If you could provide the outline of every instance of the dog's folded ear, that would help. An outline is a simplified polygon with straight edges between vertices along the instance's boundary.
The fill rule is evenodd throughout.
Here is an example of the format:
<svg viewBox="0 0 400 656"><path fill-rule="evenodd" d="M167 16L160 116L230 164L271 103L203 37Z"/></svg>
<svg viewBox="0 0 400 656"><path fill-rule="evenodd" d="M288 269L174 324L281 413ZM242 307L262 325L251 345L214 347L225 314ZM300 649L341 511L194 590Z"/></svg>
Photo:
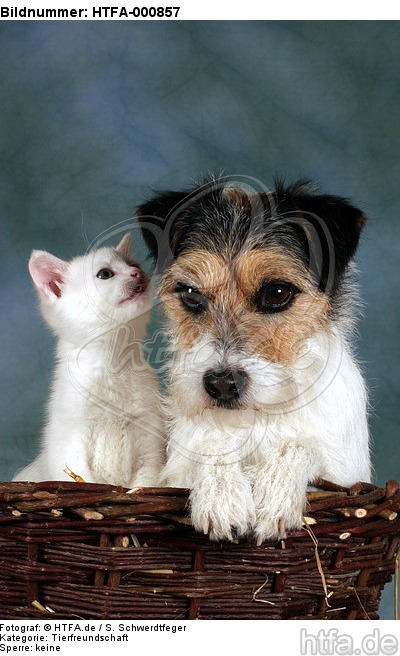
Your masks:
<svg viewBox="0 0 400 656"><path fill-rule="evenodd" d="M286 187L278 182L275 193L276 202L279 216L287 217L289 222L298 221L307 236L310 260L313 259L322 287L335 287L349 262L355 253L362 229L367 219L362 211L350 203L347 199L337 196L316 193L312 185L307 181L300 181Z"/></svg>
<svg viewBox="0 0 400 656"><path fill-rule="evenodd" d="M173 257L176 243L176 237L179 231L180 222L179 219L182 215L191 195L189 191L166 191L158 194L148 201L137 207L136 212L145 242L153 258L157 263L157 269L159 270L165 267Z"/></svg>

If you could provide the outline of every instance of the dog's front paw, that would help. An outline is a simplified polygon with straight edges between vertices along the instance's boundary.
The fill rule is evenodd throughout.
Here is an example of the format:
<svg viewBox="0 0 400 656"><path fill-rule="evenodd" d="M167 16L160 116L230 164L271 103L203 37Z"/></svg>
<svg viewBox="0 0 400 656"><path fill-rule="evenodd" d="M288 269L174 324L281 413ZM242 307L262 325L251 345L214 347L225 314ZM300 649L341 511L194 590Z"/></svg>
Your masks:
<svg viewBox="0 0 400 656"><path fill-rule="evenodd" d="M190 494L191 510L191 517L194 528L198 531L209 535L210 539L217 541L226 540L232 541L246 535L251 531L255 521L255 509L251 486L248 480L241 475L226 475L222 478L210 477L202 480L199 484L194 486Z"/></svg>
<svg viewBox="0 0 400 656"><path fill-rule="evenodd" d="M306 489L298 486L283 485L279 487L272 485L263 485L254 485L254 497L256 508L256 520L254 530L257 546L268 540L278 540L286 537L286 531L291 530L296 530L302 528L302 518L306 500Z"/></svg>
<svg viewBox="0 0 400 656"><path fill-rule="evenodd" d="M299 530L302 526L302 511L297 508L293 508L289 510L282 510L279 512L271 512L268 508L258 508L256 512L256 520L254 532L257 545L261 545L264 541L271 540L276 541L286 538L286 530Z"/></svg>
<svg viewBox="0 0 400 656"><path fill-rule="evenodd" d="M303 437L297 440L291 439L285 440L281 439L278 443L269 447L268 458L261 467L254 467L249 473L252 481L254 500L256 507L256 517L255 534L258 545L266 540L273 540L282 539L288 530L297 530L302 528L302 518L306 504L306 496L307 484L321 474L323 459L313 439Z"/></svg>

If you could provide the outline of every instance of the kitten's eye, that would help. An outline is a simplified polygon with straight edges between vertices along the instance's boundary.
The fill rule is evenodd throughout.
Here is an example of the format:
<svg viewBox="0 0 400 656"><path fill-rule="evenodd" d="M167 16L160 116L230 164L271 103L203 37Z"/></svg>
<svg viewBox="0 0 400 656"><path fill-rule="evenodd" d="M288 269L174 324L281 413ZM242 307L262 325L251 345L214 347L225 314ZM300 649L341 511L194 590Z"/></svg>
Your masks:
<svg viewBox="0 0 400 656"><path fill-rule="evenodd" d="M115 274L114 273L111 269L105 268L104 268L100 270L99 271L96 275L97 278L104 280L110 279L110 278L114 277Z"/></svg>
<svg viewBox="0 0 400 656"><path fill-rule="evenodd" d="M206 297L196 290L194 288L178 286L177 291L179 292L180 298L185 308L194 313L199 314L206 310L208 305L208 301Z"/></svg>
<svg viewBox="0 0 400 656"><path fill-rule="evenodd" d="M265 313L269 313L278 312L287 308L295 295L299 291L293 284L275 281L274 281L263 284L255 298L255 303L258 310Z"/></svg>

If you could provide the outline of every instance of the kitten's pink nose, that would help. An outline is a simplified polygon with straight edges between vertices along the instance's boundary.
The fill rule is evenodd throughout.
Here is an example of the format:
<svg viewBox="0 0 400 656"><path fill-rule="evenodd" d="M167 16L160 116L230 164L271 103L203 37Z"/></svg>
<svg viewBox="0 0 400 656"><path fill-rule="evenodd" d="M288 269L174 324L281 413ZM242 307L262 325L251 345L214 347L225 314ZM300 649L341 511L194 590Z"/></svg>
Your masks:
<svg viewBox="0 0 400 656"><path fill-rule="evenodd" d="M131 270L130 276L134 278L140 279L142 276L142 272L139 268L135 267L132 267Z"/></svg>

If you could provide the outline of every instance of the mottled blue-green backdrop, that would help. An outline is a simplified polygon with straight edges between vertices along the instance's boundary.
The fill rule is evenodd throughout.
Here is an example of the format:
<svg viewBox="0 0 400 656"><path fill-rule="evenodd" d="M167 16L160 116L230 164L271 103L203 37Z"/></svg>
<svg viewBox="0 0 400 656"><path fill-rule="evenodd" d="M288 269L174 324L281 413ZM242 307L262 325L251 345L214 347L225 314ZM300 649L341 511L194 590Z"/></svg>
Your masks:
<svg viewBox="0 0 400 656"><path fill-rule="evenodd" d="M359 354L371 389L371 426L374 442L373 456L378 483L400 476L400 448L397 428L400 416L399 381L399 270L400 28L397 22L120 22L4 22L0 27L0 137L1 341L0 476L6 480L37 451L52 363L52 340L40 319L27 270L27 261L32 248L46 249L64 258L83 252L99 234L132 217L133 208L148 195L150 187L177 188L213 169L254 177L271 186L275 171L290 179L302 176L316 178L326 192L348 196L364 209L369 218L358 255L362 293L366 303L360 327ZM385 593L382 616L392 618L390 592Z"/></svg>

